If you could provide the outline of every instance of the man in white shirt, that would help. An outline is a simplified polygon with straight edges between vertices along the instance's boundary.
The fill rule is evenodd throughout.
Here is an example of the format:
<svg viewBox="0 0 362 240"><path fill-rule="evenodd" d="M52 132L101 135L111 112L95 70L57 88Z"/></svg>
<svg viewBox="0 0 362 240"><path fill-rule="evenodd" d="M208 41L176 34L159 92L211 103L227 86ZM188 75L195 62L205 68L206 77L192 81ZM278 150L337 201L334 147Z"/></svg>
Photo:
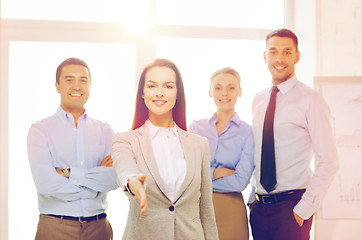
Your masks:
<svg viewBox="0 0 362 240"><path fill-rule="evenodd" d="M304 240L309 238L313 215L319 206L338 169L338 156L330 121L330 114L328 106L319 94L311 88L298 81L294 73L295 65L299 60L298 41L294 33L286 29L281 29L271 32L266 39L266 49L264 57L272 77L273 92L269 88L257 94L253 102L253 130L255 142L255 170L254 175L256 182L256 200L251 204L250 221L254 240L272 239L283 240ZM275 101L273 109L274 115L271 119L267 117L273 93ZM266 117L271 126L271 140L267 140L266 125ZM316 167L314 173L310 168L310 163L314 154L316 158Z"/></svg>

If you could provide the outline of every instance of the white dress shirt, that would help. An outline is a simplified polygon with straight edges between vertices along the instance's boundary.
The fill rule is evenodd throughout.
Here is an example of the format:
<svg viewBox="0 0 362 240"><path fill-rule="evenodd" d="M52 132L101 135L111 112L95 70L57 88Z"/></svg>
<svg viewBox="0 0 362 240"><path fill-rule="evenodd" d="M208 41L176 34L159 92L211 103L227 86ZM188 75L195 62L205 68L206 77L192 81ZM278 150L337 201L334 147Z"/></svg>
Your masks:
<svg viewBox="0 0 362 240"><path fill-rule="evenodd" d="M276 170L277 183L276 188L270 193L274 193L296 189L306 189L301 201L296 206L294 210L298 215L305 219L311 217L321 204L322 200L338 169L338 155L335 144L335 139L332 131L330 114L328 106L318 93L304 84L298 81L295 75L293 77L277 86L281 90L277 93L274 127ZM254 99L253 104L253 130L255 142L255 170L254 175L256 182L256 192L260 194L267 194L266 190L261 186L260 181L261 150L263 126L265 113L270 97L271 87L257 94ZM316 160L315 172L309 167L314 153Z"/></svg>
<svg viewBox="0 0 362 240"><path fill-rule="evenodd" d="M176 124L171 128L158 127L152 124L150 120L147 120L145 124L146 127L149 132L150 139L151 141L155 159L158 167L159 172L164 184L166 190L166 194L173 203L176 197L185 178L186 172L186 162L177 131Z"/></svg>
<svg viewBox="0 0 362 240"><path fill-rule="evenodd" d="M85 217L94 216L102 213L106 210L107 204L106 200L107 192L117 188L117 178L115 170L111 167L106 167L100 166L102 161L106 156L111 154L111 142L113 131L111 127L106 123L94 119L88 116L86 112L78 119L78 126L76 127L73 115L65 111L59 106L57 112L53 115L37 122L30 127L27 140L29 161L34 181L37 188L39 213L44 214L50 214L81 217ZM55 171L64 167L70 167L71 171L69 178L65 178Z"/></svg>

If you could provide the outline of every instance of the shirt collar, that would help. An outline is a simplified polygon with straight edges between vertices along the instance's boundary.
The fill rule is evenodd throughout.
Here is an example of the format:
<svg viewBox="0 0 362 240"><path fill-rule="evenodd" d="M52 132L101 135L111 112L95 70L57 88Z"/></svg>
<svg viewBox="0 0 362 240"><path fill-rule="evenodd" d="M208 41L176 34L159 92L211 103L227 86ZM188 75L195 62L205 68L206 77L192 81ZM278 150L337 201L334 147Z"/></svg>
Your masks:
<svg viewBox="0 0 362 240"><path fill-rule="evenodd" d="M227 124L229 124L229 122L233 122L236 125L240 125L241 121L237 113L235 112L234 116L229 120ZM209 120L209 122L215 125L218 120L216 116L216 113L214 113L212 117Z"/></svg>
<svg viewBox="0 0 362 240"><path fill-rule="evenodd" d="M57 114L60 118L65 119L73 118L73 115L67 112L60 106L59 105L57 112ZM81 117L79 118L83 118L86 119L87 115L86 110L85 111Z"/></svg>
<svg viewBox="0 0 362 240"><path fill-rule="evenodd" d="M177 127L176 123L174 123L174 127L170 127L168 128L155 126L152 122L148 119L145 123L147 129L148 129L150 137L153 139L158 136L161 132L165 132L166 131L170 132L176 136L178 136L177 131Z"/></svg>
<svg viewBox="0 0 362 240"><path fill-rule="evenodd" d="M292 77L285 81L281 83L277 86L279 90L283 95L285 94L297 84L298 80L295 74Z"/></svg>

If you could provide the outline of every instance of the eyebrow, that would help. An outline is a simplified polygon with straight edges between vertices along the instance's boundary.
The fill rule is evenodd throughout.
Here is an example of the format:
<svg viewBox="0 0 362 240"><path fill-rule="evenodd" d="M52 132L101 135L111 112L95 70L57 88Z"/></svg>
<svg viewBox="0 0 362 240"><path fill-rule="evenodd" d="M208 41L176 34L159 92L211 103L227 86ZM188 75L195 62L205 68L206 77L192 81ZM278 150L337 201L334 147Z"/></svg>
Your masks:
<svg viewBox="0 0 362 240"><path fill-rule="evenodd" d="M176 84L176 82L170 81L166 82L162 83L164 84ZM150 82L156 84L158 84L158 82L151 80L146 80L146 83Z"/></svg>
<svg viewBox="0 0 362 240"><path fill-rule="evenodd" d="M64 76L64 78L75 78L75 76L71 75L66 75L68 76ZM84 76L79 77L83 79L88 79L88 77Z"/></svg>
<svg viewBox="0 0 362 240"><path fill-rule="evenodd" d="M225 86L232 86L230 85L234 86L238 84L233 83L230 83ZM222 84L218 83L216 83L215 86L219 86L217 85L222 86Z"/></svg>
<svg viewBox="0 0 362 240"><path fill-rule="evenodd" d="M283 48L283 50L293 50L293 48L288 48L290 47L287 48ZM270 51L271 50L277 50L277 48L273 48L275 47L267 49Z"/></svg>

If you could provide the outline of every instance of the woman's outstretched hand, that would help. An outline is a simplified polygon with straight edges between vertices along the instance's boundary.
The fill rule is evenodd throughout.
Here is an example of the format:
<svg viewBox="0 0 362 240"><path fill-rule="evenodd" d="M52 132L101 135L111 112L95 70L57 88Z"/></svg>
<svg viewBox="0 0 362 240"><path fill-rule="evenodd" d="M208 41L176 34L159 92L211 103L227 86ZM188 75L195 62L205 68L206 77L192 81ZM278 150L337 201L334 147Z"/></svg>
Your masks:
<svg viewBox="0 0 362 240"><path fill-rule="evenodd" d="M144 214L146 212L147 208L147 201L145 189L145 185L146 177L144 174L140 174L139 176L133 177L128 180L129 188L131 191L135 196L137 200L140 204L141 212L141 214Z"/></svg>

